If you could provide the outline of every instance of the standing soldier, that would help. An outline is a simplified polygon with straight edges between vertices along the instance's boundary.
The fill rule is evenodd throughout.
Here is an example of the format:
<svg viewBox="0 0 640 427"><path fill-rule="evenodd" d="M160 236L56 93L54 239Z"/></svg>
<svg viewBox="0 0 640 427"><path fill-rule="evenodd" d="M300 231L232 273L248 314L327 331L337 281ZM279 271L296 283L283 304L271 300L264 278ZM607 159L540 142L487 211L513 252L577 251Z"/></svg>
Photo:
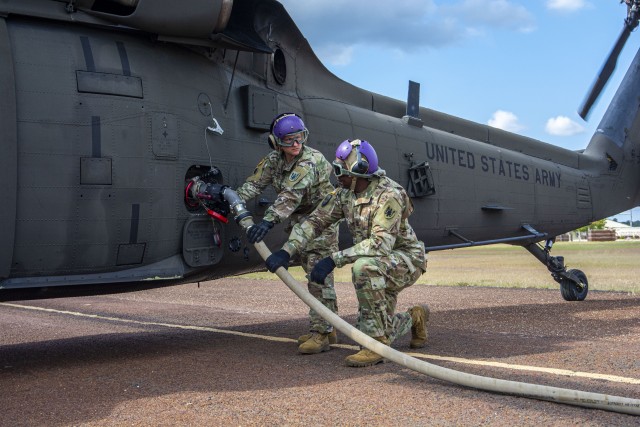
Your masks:
<svg viewBox="0 0 640 427"><path fill-rule="evenodd" d="M352 278L356 291L359 307L356 327L362 332L387 345L411 329L412 337L410 344L412 348L424 347L427 340L426 326L429 315L428 306L414 306L406 312L394 314L399 292L415 283L426 269L426 256L423 242L418 240L407 219L413 211L413 204L403 188L385 175L385 171L378 167L378 159L374 149L366 140L345 140L338 146L333 167L341 188L326 196L318 208L302 222L296 225L282 249L272 254L266 261L268 269L273 272L282 266L286 267L290 257L304 248L308 242L339 221L344 218L353 237L354 246L341 251L334 251L327 257L318 262L310 274L311 280L321 283L337 267L352 263ZM367 349L363 349L357 353L346 358L346 365L356 367L370 366L385 361L381 356Z"/></svg>
<svg viewBox="0 0 640 427"><path fill-rule="evenodd" d="M292 113L285 113L276 117L271 124L269 139L269 145L273 150L259 162L253 173L236 192L245 202L259 194L271 184L278 194L273 204L267 209L261 222L251 227L247 232L249 243L260 242L275 224L290 217L292 226L312 212L325 196L335 189L330 182L331 166L320 152L305 145L309 133L300 117ZM310 333L298 337L299 352L305 354L313 354L330 350L330 345L337 342L336 330L314 311L310 309ZM316 238L308 240L299 252L303 269L308 274L319 261L338 250L337 224L318 234ZM326 279L319 282L308 280L308 289L311 294L330 310L337 314L337 301L332 273Z"/></svg>

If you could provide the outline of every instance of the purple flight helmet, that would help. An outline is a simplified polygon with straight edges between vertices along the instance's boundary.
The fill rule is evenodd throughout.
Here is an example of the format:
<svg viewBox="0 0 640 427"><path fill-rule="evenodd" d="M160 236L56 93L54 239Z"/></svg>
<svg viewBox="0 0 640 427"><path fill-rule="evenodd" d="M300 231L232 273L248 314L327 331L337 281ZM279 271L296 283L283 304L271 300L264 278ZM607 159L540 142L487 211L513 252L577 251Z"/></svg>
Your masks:
<svg viewBox="0 0 640 427"><path fill-rule="evenodd" d="M308 137L308 131L304 123L300 117L293 113L285 113L275 118L271 127L271 131L274 141L270 140L270 144L274 142L278 145L283 146L291 146L292 144L283 143L282 138L288 135L302 132L303 136L302 140L298 141L300 144L304 144Z"/></svg>
<svg viewBox="0 0 640 427"><path fill-rule="evenodd" d="M336 151L336 158L345 162L348 172L357 176L370 176L378 170L378 157L373 147L368 141L356 139L354 140L345 140L339 145Z"/></svg>

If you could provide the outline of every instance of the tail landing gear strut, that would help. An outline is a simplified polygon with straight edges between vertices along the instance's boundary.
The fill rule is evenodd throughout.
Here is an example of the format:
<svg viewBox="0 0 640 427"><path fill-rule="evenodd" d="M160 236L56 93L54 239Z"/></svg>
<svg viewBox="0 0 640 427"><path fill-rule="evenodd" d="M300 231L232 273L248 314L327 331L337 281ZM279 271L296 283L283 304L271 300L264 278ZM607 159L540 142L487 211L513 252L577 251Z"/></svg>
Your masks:
<svg viewBox="0 0 640 427"><path fill-rule="evenodd" d="M555 239L550 239L546 241L544 248L535 243L525 246L526 249L541 262L546 265L551 274L552 278L559 283L562 296L566 301L581 301L586 298L588 291L588 281L586 276L581 270L575 269L567 270L564 264L564 257L560 256L551 256L550 252Z"/></svg>

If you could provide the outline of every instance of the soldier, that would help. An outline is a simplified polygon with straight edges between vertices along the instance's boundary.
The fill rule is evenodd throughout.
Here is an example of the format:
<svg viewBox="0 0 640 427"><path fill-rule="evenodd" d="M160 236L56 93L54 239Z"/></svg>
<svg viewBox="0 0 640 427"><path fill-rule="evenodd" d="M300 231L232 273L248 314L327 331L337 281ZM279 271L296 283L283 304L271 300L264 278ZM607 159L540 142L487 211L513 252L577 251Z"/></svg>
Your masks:
<svg viewBox="0 0 640 427"><path fill-rule="evenodd" d="M261 193L267 186L272 185L278 194L273 204L267 209L261 222L251 227L247 232L249 242L253 243L261 241L273 226L290 217L290 227L312 212L325 195L333 191L335 187L330 183L331 165L320 152L305 145L309 133L300 117L292 113L278 115L272 122L268 142L273 150L259 162L253 173L237 191L238 195L246 201ZM333 327L313 310L310 310L310 333L298 338L299 352L305 354L313 354L330 350L330 344L337 343L337 335ZM328 228L314 239L309 239L299 252L303 269L308 274L318 261L338 250L337 225ZM337 302L332 273L326 279L319 282L308 280L308 290L324 305L337 314Z"/></svg>
<svg viewBox="0 0 640 427"><path fill-rule="evenodd" d="M334 269L353 262L352 278L356 291L359 307L356 327L362 332L387 345L411 329L412 337L410 344L412 348L424 347L427 340L426 326L429 315L428 306L415 306L406 312L394 314L399 292L415 283L426 269L426 256L423 242L418 240L407 219L413 211L413 203L403 188L385 175L385 171L379 168L377 155L373 147L365 140L345 140L338 146L333 167L341 187L326 196L318 208L302 222L295 226L283 248L271 255L266 262L268 269L273 272L282 266L286 267L290 257L304 248L306 244L334 224L344 218L353 237L354 245L344 250L334 251L327 257L318 262L310 274L311 280L321 283ZM356 367L370 366L385 361L381 356L367 349L363 349L357 353L346 358L346 365Z"/></svg>

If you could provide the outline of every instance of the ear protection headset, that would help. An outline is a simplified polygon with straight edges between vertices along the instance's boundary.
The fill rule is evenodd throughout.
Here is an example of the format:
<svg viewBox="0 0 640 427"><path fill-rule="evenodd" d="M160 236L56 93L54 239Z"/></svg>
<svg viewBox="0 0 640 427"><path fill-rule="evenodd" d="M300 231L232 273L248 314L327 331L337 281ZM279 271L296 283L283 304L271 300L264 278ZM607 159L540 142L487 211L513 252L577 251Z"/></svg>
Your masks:
<svg viewBox="0 0 640 427"><path fill-rule="evenodd" d="M272 133L270 132L268 136L268 142L271 149L274 150L276 149L277 143Z"/></svg>
<svg viewBox="0 0 640 427"><path fill-rule="evenodd" d="M301 120L303 119L295 113L282 113L275 118L270 125L270 129L268 137L268 142L271 149L275 149L278 145L276 136L274 134L274 128L280 120L284 119L284 118L293 116L297 117Z"/></svg>
<svg viewBox="0 0 640 427"><path fill-rule="evenodd" d="M364 158L361 154L360 148L361 140L357 139L350 142L351 146L356 150L356 162L350 166L350 171L355 174L361 174L359 175L367 174L369 167L369 163L366 158Z"/></svg>

